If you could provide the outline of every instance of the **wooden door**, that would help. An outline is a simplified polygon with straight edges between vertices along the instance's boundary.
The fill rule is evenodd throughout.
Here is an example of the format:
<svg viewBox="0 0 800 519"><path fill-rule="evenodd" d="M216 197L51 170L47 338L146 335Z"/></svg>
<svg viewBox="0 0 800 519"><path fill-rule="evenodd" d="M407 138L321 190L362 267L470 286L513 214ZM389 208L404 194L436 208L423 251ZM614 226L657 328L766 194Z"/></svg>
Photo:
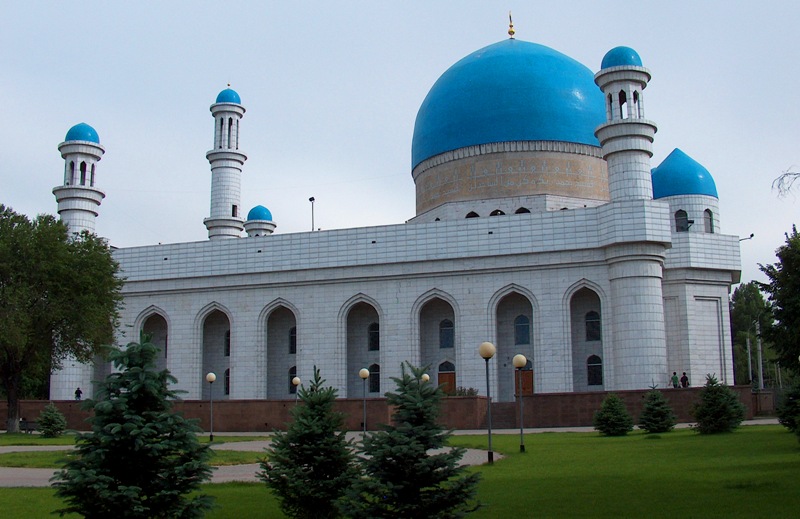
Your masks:
<svg viewBox="0 0 800 519"><path fill-rule="evenodd" d="M524 369L522 370L515 370L515 394L519 391L520 385L520 377L522 386L521 389L522 395L533 395L533 370Z"/></svg>
<svg viewBox="0 0 800 519"><path fill-rule="evenodd" d="M438 372L438 383L446 394L451 395L455 394L456 388L456 372Z"/></svg>

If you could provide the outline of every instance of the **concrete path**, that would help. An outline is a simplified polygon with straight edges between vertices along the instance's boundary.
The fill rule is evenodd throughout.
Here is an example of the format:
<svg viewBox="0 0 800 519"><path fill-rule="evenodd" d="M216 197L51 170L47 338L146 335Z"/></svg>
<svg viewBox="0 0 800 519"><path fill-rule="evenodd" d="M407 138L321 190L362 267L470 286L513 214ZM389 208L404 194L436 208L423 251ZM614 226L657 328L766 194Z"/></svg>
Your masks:
<svg viewBox="0 0 800 519"><path fill-rule="evenodd" d="M50 485L50 479L54 473L54 469L14 468L0 467L0 487L45 487ZM259 481L255 474L260 468L258 463L217 467L214 471L211 482L216 483L237 481L252 482ZM253 451L262 451L271 444L267 439L257 441L231 442L212 446L220 450ZM467 449L461 461L461 465L480 465L488 462L487 450ZM1 446L0 453L13 452L68 450L72 446ZM593 427L569 427L565 428L548 428L524 429L524 434L532 434L550 432L593 432ZM777 418L746 420L742 425L778 424ZM457 435L487 435L486 430L466 430L453 432ZM263 433L219 433L226 436L263 436ZM498 435L510 435L519 434L519 429L492 431ZM359 440L361 433L349 432L348 438ZM694 424L678 424L675 428L689 428ZM498 460L503 457L495 451L493 459Z"/></svg>

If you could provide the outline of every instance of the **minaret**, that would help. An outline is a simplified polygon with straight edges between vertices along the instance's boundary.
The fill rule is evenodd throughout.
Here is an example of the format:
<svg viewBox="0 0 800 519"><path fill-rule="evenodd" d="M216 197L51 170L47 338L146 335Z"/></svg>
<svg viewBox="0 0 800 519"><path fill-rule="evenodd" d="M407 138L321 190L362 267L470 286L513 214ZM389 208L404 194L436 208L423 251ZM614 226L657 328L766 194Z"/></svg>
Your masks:
<svg viewBox="0 0 800 519"><path fill-rule="evenodd" d="M667 244L660 241L629 241L622 231L605 250L613 305L611 319L613 338L613 385L606 390L640 389L667 382L667 356L662 279ZM645 118L642 92L651 76L634 50L627 47L617 47L608 52L603 59L600 72L595 75L595 82L602 89L606 102L606 122L594 131L602 147L602 154L608 165L609 191L614 218L621 220L616 227L623 229L629 220L662 213L653 200L650 160L656 125Z"/></svg>
<svg viewBox="0 0 800 519"><path fill-rule="evenodd" d="M609 174L609 189L611 201L643 199L652 199L652 189L650 159L653 155L652 144L657 128L655 123L645 118L642 92L651 78L650 72L642 66L641 60L636 51L628 47L616 47L608 52L602 60L601 70L595 75L595 82L605 94L607 122L596 129L595 133L602 147L603 158L607 161Z"/></svg>
<svg viewBox="0 0 800 519"><path fill-rule="evenodd" d="M97 162L101 160L105 150L100 144L97 132L85 122L72 127L67 133L65 139L58 148L65 161L63 184L52 189L57 201L60 218L67 226L71 236L76 237L84 230L94 233L98 209L105 194L95 187ZM91 398L93 394L93 366L89 363L81 363L71 356L63 360L61 369L53 372L50 381L50 400L73 400L75 389L81 388L84 398Z"/></svg>
<svg viewBox="0 0 800 519"><path fill-rule="evenodd" d="M57 147L65 161L63 184L52 189L58 204L58 212L62 221L68 226L71 235L76 236L83 230L95 232L95 220L98 214L98 209L105 194L95 187L96 164L100 161L105 149L100 145L97 132L85 122L72 127L67 133L64 141Z"/></svg>
<svg viewBox="0 0 800 519"><path fill-rule="evenodd" d="M210 216L203 221L208 230L209 239L233 238L240 237L244 220L241 214L241 180L242 166L247 158L245 154L239 150L239 123L245 112L245 108L241 104L240 97L234 90L227 88L218 95L215 104L211 105L210 110L215 120L214 143L213 149L207 152L206 157L211 166L212 175Z"/></svg>

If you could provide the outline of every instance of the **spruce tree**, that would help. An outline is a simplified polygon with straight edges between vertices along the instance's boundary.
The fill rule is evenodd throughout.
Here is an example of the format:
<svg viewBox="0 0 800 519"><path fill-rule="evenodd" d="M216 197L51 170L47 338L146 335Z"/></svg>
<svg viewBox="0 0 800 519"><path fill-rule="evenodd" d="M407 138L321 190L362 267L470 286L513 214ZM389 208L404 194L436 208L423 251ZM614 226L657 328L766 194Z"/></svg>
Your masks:
<svg viewBox="0 0 800 519"><path fill-rule="evenodd" d="M700 401L693 406L693 413L697 423L695 427L701 434L711 434L732 431L739 426L745 416L745 408L736 395L728 386L720 384L714 375L708 374L706 378L706 382L699 395Z"/></svg>
<svg viewBox="0 0 800 519"><path fill-rule="evenodd" d="M475 497L480 474L466 472L466 468L458 464L465 451L460 448L432 451L444 447L451 434L436 422L443 391L433 384L422 380L423 370L406 363L402 368L401 377L393 379L397 386L396 392L386 393L387 402L394 410L391 425L383 426L383 430L367 435L361 446L364 476L356 481L348 495L341 501L345 516L355 518L408 518L412 517L439 518L458 518L479 508Z"/></svg>
<svg viewBox="0 0 800 519"><path fill-rule="evenodd" d="M347 490L358 475L351 443L345 438L343 414L334 411L334 402L338 391L331 387L325 387L319 371L315 365L313 380L308 388L300 388L298 396L303 405L297 405L291 412L293 419L285 432L276 432L272 440L272 445L267 451L268 457L261 462L262 471L258 473L258 478L265 482L279 501L281 509L285 515L295 518L335 518L340 516L336 503L337 499Z"/></svg>
<svg viewBox="0 0 800 519"><path fill-rule="evenodd" d="M70 461L53 478L56 495L67 502L68 506L57 511L62 515L75 512L89 519L160 518L200 518L212 505L212 497L198 493L201 484L211 477L211 469L207 463L212 453L208 447L200 444L197 437L198 427L171 409L171 400L177 395L167 385L176 381L167 370L155 371L155 362L158 349L143 335L140 343L131 343L123 350L113 350L110 357L116 370L98 387L97 400L84 400L83 409L93 410L90 433L79 435L76 444L76 458Z"/></svg>
<svg viewBox="0 0 800 519"><path fill-rule="evenodd" d="M645 394L645 400L642 412L640 416L639 427L649 433L662 433L671 431L674 427L676 423L676 417L669 405L669 403L662 393L653 388Z"/></svg>
<svg viewBox="0 0 800 519"><path fill-rule="evenodd" d="M609 436L623 436L633 429L633 420L621 399L615 393L609 393L603 401L600 408L595 414L593 420L594 428L604 435Z"/></svg>
<svg viewBox="0 0 800 519"><path fill-rule="evenodd" d="M53 438L63 435L67 425L67 420L54 404L50 403L42 411L37 419L38 427L42 437L49 438Z"/></svg>
<svg viewBox="0 0 800 519"><path fill-rule="evenodd" d="M785 427L790 431L800 433L800 427L798 427L798 421L800 421L800 384L794 384L784 395L783 401L775 411L778 417L779 423Z"/></svg>

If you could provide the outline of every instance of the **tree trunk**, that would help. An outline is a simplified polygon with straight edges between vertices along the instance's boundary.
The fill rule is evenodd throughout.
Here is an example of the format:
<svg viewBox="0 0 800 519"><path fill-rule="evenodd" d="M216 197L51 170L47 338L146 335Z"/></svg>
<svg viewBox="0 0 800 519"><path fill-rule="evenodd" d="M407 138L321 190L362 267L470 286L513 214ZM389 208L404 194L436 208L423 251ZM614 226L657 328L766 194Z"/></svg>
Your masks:
<svg viewBox="0 0 800 519"><path fill-rule="evenodd" d="M19 377L12 377L7 386L7 408L8 406L6 425L6 431L9 433L14 433L19 432Z"/></svg>

